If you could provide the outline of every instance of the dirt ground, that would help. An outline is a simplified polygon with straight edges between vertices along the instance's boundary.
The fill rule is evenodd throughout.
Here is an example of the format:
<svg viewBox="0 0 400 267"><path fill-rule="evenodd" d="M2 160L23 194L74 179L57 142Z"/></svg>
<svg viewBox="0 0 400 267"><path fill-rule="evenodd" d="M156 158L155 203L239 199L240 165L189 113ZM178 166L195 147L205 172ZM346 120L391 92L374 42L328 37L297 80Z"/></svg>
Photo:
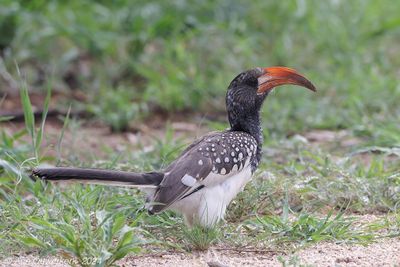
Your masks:
<svg viewBox="0 0 400 267"><path fill-rule="evenodd" d="M162 117L145 124L136 125L136 131L132 131L120 133L112 133L109 128L100 123L96 123L80 125L74 125L72 122L65 131L61 141L61 151L57 151L58 143L60 140L63 124L59 121L55 119L47 119L45 127L45 136L42 143L43 151L43 156L50 157L57 157L59 152L61 157L68 157L68 155L74 155L83 161L88 160L93 160L93 154L98 159L107 157L110 149L116 152L128 151L139 148L149 152L155 149L154 145L157 140L163 140L165 137L165 121L161 121ZM174 139L185 140L188 144L198 137L209 131L204 125L202 118L197 118L198 123L188 123L181 121L177 121L171 122L169 126L174 132ZM23 122L13 122L9 123L0 123L0 129L3 128L9 134L15 133L25 128ZM23 137L25 142L30 142L28 134Z"/></svg>
<svg viewBox="0 0 400 267"><path fill-rule="evenodd" d="M128 266L141 266L145 267L156 266L210 266L214 267L231 266L282 266L282 260L288 262L298 256L297 264L319 266L400 266L400 239L388 239L365 247L360 245L350 245L326 243L321 243L304 249L292 255L287 255L277 254L273 252L261 253L244 253L228 251L218 251L211 249L207 253L182 255L168 255L161 257L141 258L133 259L129 257L120 262L121 265Z"/></svg>
<svg viewBox="0 0 400 267"><path fill-rule="evenodd" d="M216 267L239 266L283 266L282 261L286 262L287 266L297 266L301 265L318 266L400 266L400 238L392 238L390 239L384 239L379 242L371 244L367 246L342 244L321 243L302 249L295 253L290 255L275 253L271 251L265 252L244 252L236 251L211 249L206 252L189 254L190 253L176 253L157 255L151 255L125 258L116 263L121 266L153 267L166 266L205 266ZM32 255L23 256L8 258L0 261L0 266L19 267L35 267L42 266L63 267L69 266L63 259L52 257L42 258ZM292 259L296 264L289 264Z"/></svg>

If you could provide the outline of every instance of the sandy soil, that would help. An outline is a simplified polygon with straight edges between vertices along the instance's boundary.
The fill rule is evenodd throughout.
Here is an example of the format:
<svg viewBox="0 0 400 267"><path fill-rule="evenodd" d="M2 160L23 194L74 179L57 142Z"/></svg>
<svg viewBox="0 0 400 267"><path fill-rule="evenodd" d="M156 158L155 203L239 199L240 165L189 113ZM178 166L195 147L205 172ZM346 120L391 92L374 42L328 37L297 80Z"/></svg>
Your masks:
<svg viewBox="0 0 400 267"><path fill-rule="evenodd" d="M298 257L298 264L318 266L400 266L400 239L388 239L368 246L325 243L321 243L304 249L294 254L290 255L277 254L273 252L261 253L243 253L235 252L210 250L206 253L196 254L167 255L162 257L131 258L127 258L119 263L125 266L151 267L152 266L213 266L212 263L219 267L226 266L282 266L282 260L288 262L295 257Z"/></svg>
<svg viewBox="0 0 400 267"><path fill-rule="evenodd" d="M373 244L367 246L342 244L321 243L308 247L290 255L286 255L272 252L257 253L233 251L226 250L222 251L211 249L208 252L188 254L190 253L176 253L157 255L151 255L135 257L128 257L118 262L120 266L154 267L163 266L208 266L215 267L238 266L282 266L282 260L287 263L297 257L297 264L316 266L400 266L400 238L393 239L385 239ZM0 261L0 266L11 266L9 267L45 266L60 267L69 266L64 260L54 257L42 258L33 255L8 258Z"/></svg>

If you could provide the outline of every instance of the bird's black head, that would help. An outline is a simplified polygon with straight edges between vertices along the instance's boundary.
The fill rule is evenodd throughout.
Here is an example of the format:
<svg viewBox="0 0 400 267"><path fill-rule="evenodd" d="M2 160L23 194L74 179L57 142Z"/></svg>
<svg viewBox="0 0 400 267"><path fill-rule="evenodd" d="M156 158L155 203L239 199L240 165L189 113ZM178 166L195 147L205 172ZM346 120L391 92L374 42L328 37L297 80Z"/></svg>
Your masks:
<svg viewBox="0 0 400 267"><path fill-rule="evenodd" d="M226 99L226 103L229 121L231 126L231 129L237 131L244 131L254 135L261 132L259 118L259 112L263 102L270 91L275 87L286 84L293 84L305 87L313 91L316 90L313 84L303 76L294 70L286 67L272 67L268 68L255 68L241 73L233 79L228 88Z"/></svg>
<svg viewBox="0 0 400 267"><path fill-rule="evenodd" d="M263 70L260 68L256 68L243 72L236 76L229 85L226 97L226 102L229 119L233 127L232 122L235 122L235 119L244 116L242 115L257 113L261 107L262 103L266 96L267 96L268 92L261 94L257 94L258 86L258 78L263 74Z"/></svg>

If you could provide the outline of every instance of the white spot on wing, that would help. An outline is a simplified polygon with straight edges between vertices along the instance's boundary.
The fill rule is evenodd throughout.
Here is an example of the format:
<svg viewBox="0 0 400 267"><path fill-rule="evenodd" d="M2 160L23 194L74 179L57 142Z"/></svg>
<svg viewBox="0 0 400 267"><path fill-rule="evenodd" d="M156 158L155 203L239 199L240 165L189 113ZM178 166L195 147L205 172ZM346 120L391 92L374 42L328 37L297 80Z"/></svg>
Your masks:
<svg viewBox="0 0 400 267"><path fill-rule="evenodd" d="M201 160L199 160L198 163L199 165L203 165L203 161Z"/></svg>
<svg viewBox="0 0 400 267"><path fill-rule="evenodd" d="M197 180L193 177L187 174L184 174L186 175L182 177L181 182L185 185L189 187L193 187L197 182Z"/></svg>
<svg viewBox="0 0 400 267"><path fill-rule="evenodd" d="M232 168L232 170L233 172L238 171L238 165L236 164L234 164Z"/></svg>

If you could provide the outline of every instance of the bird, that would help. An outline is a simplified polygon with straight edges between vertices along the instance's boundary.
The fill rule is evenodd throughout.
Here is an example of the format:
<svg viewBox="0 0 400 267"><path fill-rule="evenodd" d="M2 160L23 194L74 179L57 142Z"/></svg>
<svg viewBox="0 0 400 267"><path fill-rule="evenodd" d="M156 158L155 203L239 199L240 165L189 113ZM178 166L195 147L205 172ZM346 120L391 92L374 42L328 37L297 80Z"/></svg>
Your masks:
<svg viewBox="0 0 400 267"><path fill-rule="evenodd" d="M223 131L211 132L197 139L191 144L170 164L164 170L141 173L128 172L113 170L76 168L70 167L35 168L30 176L51 181L73 181L78 182L121 186L136 187L144 191L147 195L145 207L150 215L157 214L169 209L176 211L183 215L188 226L199 225L206 227L212 227L223 219L228 206L238 193L242 191L258 167L262 157L263 133L260 114L263 103L270 92L276 87L287 84L301 86L315 92L316 88L308 79L294 69L278 66L265 68L258 67L243 72L236 76L229 84L226 95L226 108L230 127Z"/></svg>

